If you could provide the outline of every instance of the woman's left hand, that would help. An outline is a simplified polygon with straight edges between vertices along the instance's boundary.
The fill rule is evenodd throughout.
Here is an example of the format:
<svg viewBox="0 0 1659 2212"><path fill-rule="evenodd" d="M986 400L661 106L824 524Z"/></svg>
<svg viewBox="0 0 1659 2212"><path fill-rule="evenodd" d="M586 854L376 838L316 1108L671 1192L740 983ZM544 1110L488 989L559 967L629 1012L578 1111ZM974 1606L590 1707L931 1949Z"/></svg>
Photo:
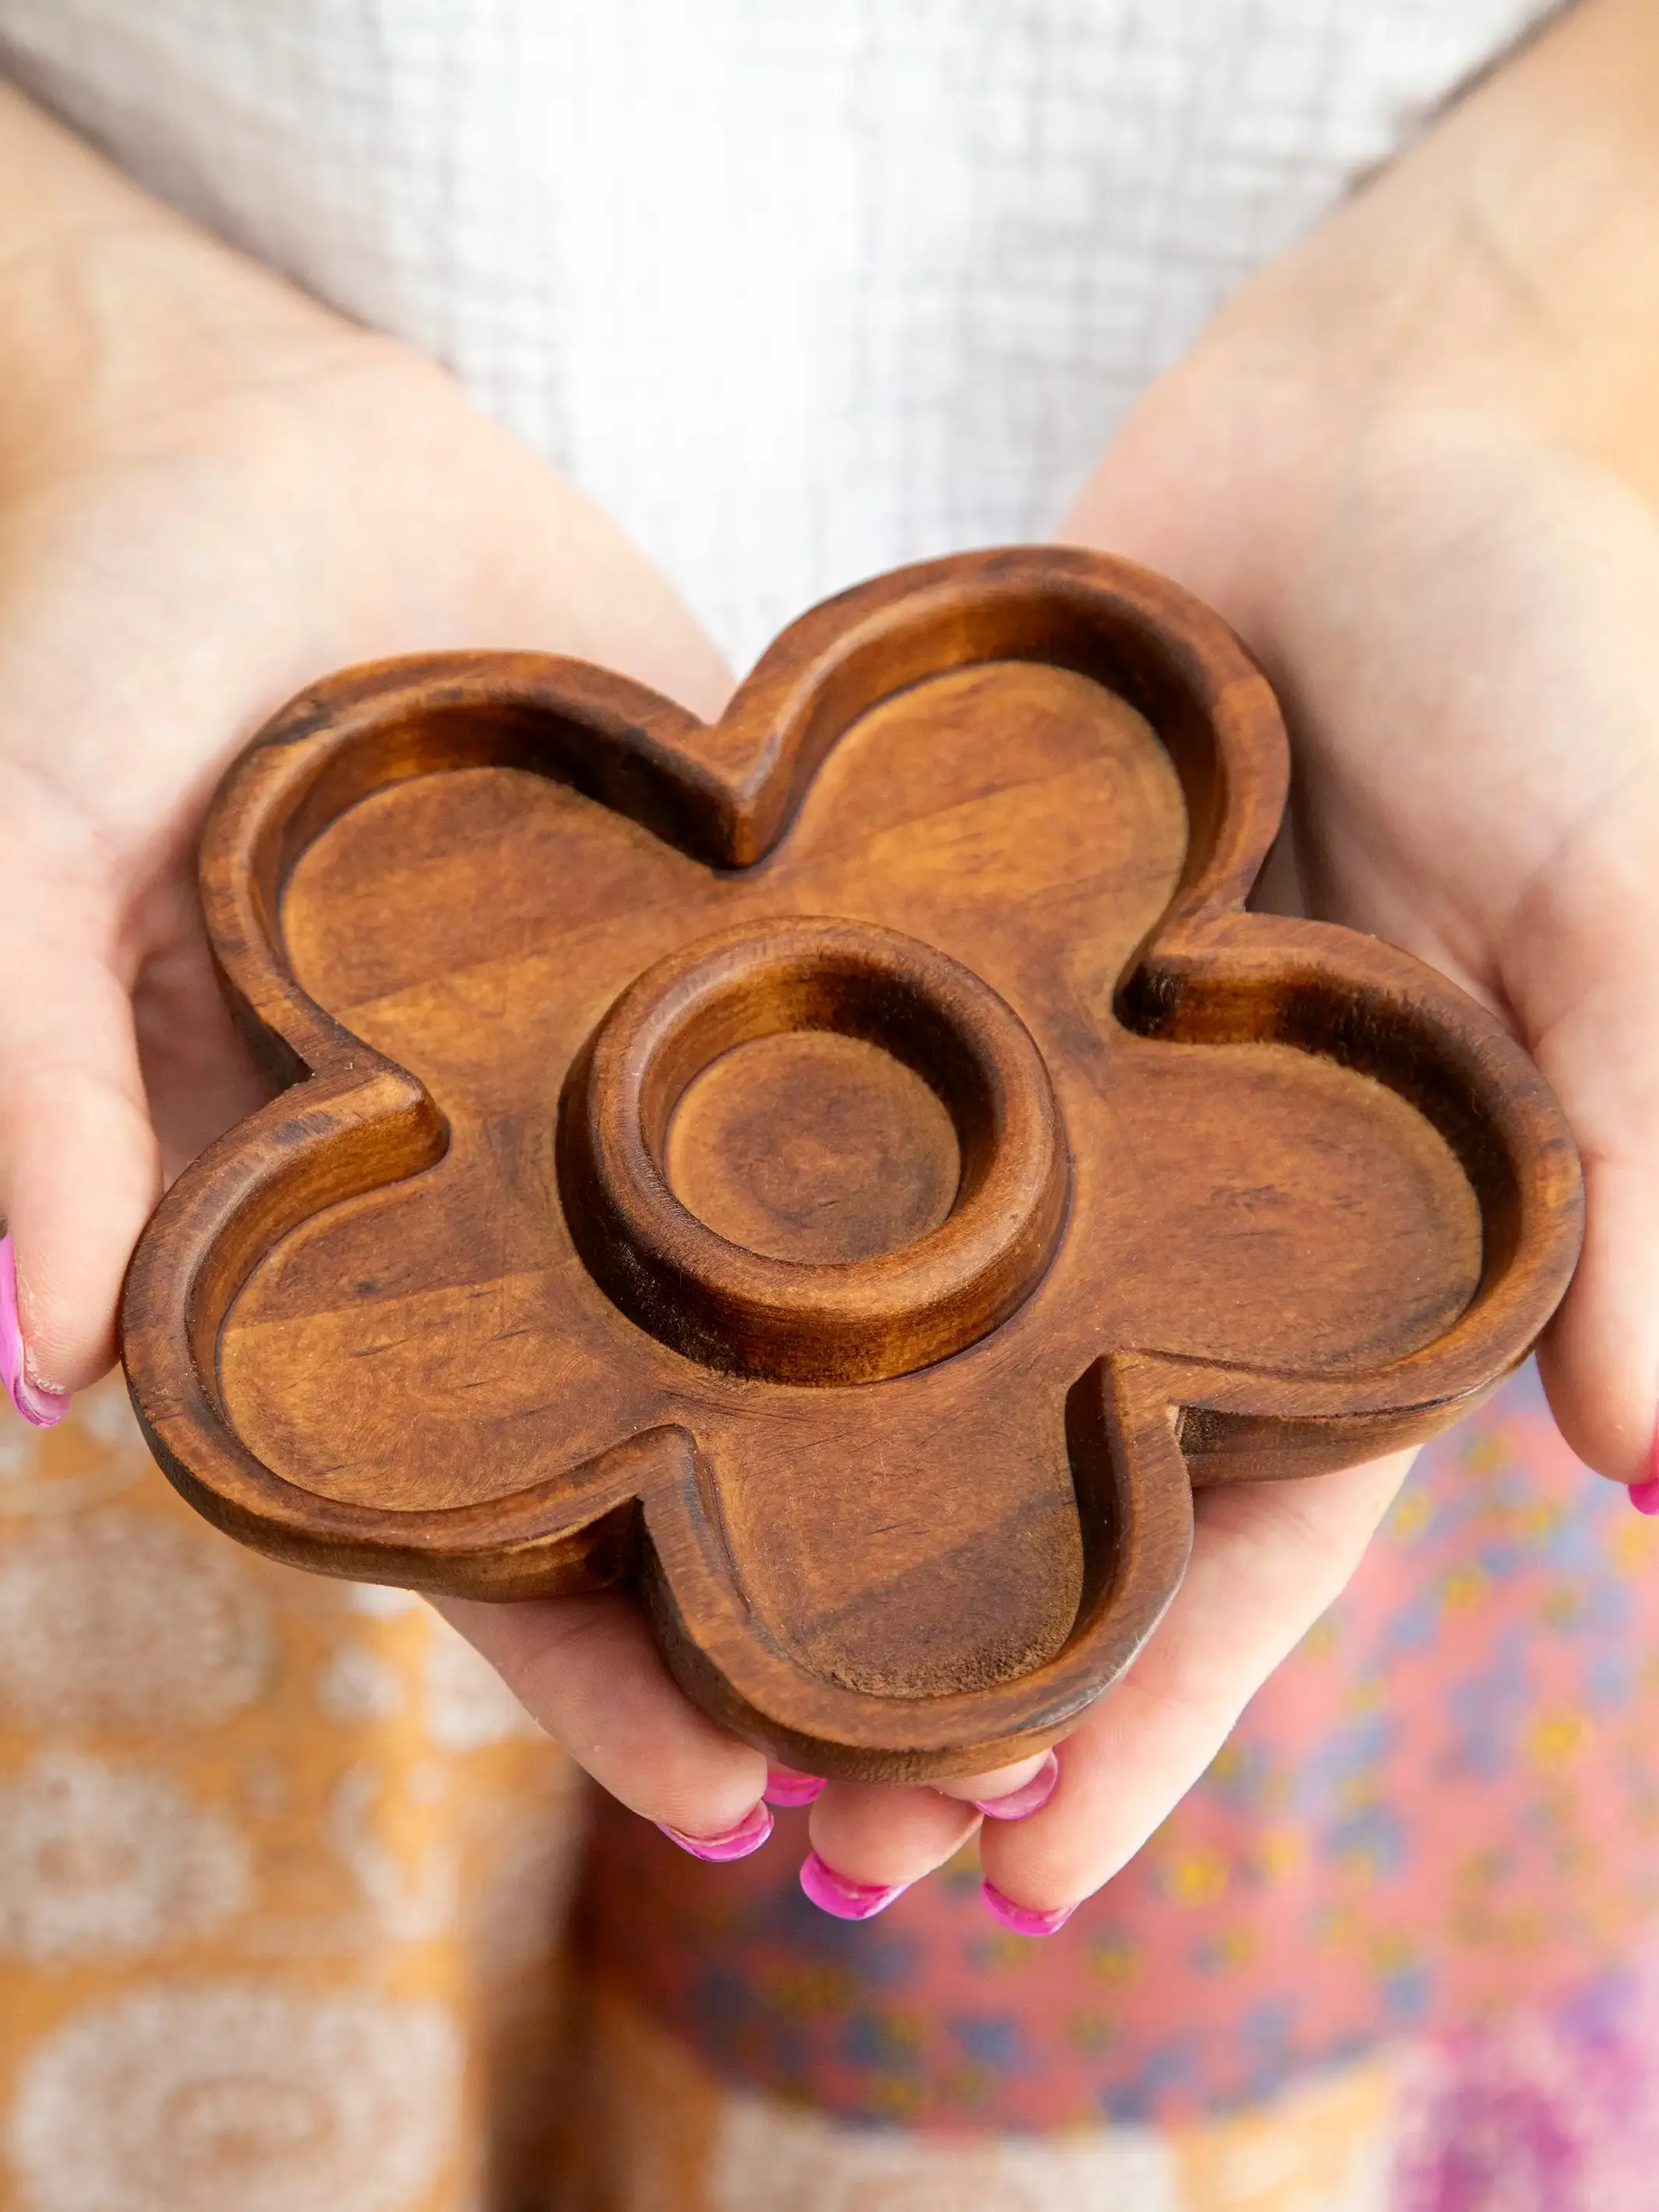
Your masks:
<svg viewBox="0 0 1659 2212"><path fill-rule="evenodd" d="M1439 969L1498 1015L1538 1060L1567 1113L1586 1167L1588 1237L1577 1277L1540 1352L1553 1409L1569 1443L1593 1469L1632 1486L1652 1482L1659 1359L1659 18L1638 0L1589 0L1473 96L1389 174L1246 289L1129 419L1067 521L1066 537L1134 557L1181 580L1227 616L1261 659L1289 711L1296 767L1292 826L1258 896L1382 935ZM1024 1820L986 1821L980 1842L992 1909L1015 1926L1050 1928L1128 1859L1214 1757L1252 1693L1342 1589L1399 1487L1405 1459L1311 1480L1224 1488L1198 1498L1193 1565L1172 1609L1129 1672L1058 1749L1058 1787ZM830 1785L814 1808L813 1844L836 1871L861 1883L903 1884L957 1848L979 1817L960 1802L1029 1776L1031 1765L996 1780L909 1792Z"/></svg>

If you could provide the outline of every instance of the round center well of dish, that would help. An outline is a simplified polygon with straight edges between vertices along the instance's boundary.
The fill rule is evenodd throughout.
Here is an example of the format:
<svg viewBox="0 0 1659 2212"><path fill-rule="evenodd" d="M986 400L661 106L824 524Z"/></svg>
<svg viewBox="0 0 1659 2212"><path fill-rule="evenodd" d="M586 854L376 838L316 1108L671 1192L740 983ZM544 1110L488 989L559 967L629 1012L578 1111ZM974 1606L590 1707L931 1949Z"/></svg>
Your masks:
<svg viewBox="0 0 1659 2212"><path fill-rule="evenodd" d="M884 1048L859 1037L809 1030L754 1038L722 1054L692 1082L678 1103L667 1133L665 1163L669 1183L680 1202L717 1234L755 1253L798 1262L845 1263L896 1250L935 1230L949 1215L961 1181L961 1153L950 1112L929 1085Z"/></svg>
<svg viewBox="0 0 1659 2212"><path fill-rule="evenodd" d="M557 1167L568 1226L594 1279L632 1319L690 1358L750 1376L823 1385L881 1380L946 1358L993 1329L1030 1292L1054 1255L1064 1217L1069 1167L1051 1085L1039 1051L1015 1012L981 980L933 947L871 924L823 917L787 917L737 927L659 960L614 1002L567 1079L560 1109Z"/></svg>

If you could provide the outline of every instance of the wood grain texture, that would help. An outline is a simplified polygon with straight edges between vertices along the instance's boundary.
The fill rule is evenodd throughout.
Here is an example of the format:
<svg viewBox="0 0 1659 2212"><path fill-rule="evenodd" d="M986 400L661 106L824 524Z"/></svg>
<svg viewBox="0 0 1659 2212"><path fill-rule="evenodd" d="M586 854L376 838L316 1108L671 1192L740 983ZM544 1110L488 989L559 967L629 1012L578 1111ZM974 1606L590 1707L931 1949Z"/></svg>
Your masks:
<svg viewBox="0 0 1659 2212"><path fill-rule="evenodd" d="M1269 688L1224 624L1178 589L1125 563L1054 548L961 556L884 577L813 611L773 646L717 726L586 664L526 653L457 654L346 671L295 701L227 777L204 836L202 890L227 992L286 1090L180 1178L145 1235L127 1285L123 1346L134 1404L162 1467L203 1512L249 1544L320 1570L501 1599L636 1581L678 1678L722 1721L808 1771L896 1779L963 1771L1050 1740L1130 1662L1178 1586L1190 1541L1193 1485L1316 1473L1426 1437L1462 1413L1525 1355L1567 1285L1581 1236L1579 1169L1562 1117L1535 1070L1494 1020L1436 974L1375 939L1242 911L1285 800L1286 746Z"/></svg>

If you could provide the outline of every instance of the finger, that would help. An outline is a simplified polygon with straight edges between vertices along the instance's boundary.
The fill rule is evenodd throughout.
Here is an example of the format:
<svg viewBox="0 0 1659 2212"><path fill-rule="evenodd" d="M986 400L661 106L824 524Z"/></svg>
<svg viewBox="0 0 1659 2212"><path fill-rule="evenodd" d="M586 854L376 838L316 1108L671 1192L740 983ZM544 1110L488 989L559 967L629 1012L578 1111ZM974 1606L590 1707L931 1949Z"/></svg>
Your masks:
<svg viewBox="0 0 1659 2212"><path fill-rule="evenodd" d="M1640 881L1607 867L1597 872L1597 898L1589 910L1550 916L1553 929L1540 941L1520 939L1526 958L1526 994L1517 992L1535 1057L1571 1122L1583 1165L1583 1250L1563 1304L1544 1336L1537 1361L1561 1434L1583 1462L1619 1482L1649 1483L1655 1474L1655 1406L1659 1401L1659 1163L1651 1139L1659 1115L1659 1037L1640 984L1651 957L1653 902Z"/></svg>
<svg viewBox="0 0 1659 2212"><path fill-rule="evenodd" d="M1651 1139L1659 1115L1659 1043L1636 979L1644 973L1646 947L1629 937L1610 939L1599 962L1581 952L1570 963L1579 981L1557 987L1564 1011L1534 1038L1535 1054L1569 1117L1585 1169L1586 1238L1571 1286L1540 1348L1540 1366L1555 1418L1569 1445L1589 1466L1618 1480L1639 1485L1653 1479L1656 1403L1659 1401L1659 1164ZM1632 920L1649 918L1632 896ZM1585 986L1584 975L1607 980Z"/></svg>
<svg viewBox="0 0 1659 2212"><path fill-rule="evenodd" d="M1001 1821L1026 1818L1046 1802L1058 1783L1059 1765L1054 1752L1048 1751L975 1776L954 1778L930 1788L824 1784L811 1824L812 1852L802 1871L803 1886L814 1902L837 1917L868 1918L955 1853L973 1832L981 1815Z"/></svg>
<svg viewBox="0 0 1659 2212"><path fill-rule="evenodd" d="M954 1855L980 1824L978 1809L929 1788L830 1781L813 1807L810 1831L812 1850L802 1869L801 1885L813 1902L837 1918L865 1919L883 1910L908 1886Z"/></svg>
<svg viewBox="0 0 1659 2212"><path fill-rule="evenodd" d="M56 1419L71 1392L96 1380L114 1358L116 1312L123 1276L135 1242L159 1194L159 1165L137 1060L127 991L106 963L86 945L32 932L25 917L49 908L15 886L0 932L0 1205L14 1251L18 1328L14 1396L32 1419Z"/></svg>
<svg viewBox="0 0 1659 2212"><path fill-rule="evenodd" d="M1139 1850L1219 1751L1249 1698L1343 1589L1402 1481L1412 1455L1403 1454L1336 1474L1308 1479L1218 1488L1198 1496L1192 1563L1169 1613L1135 1664L1059 1749L1060 1784L1043 1808L1018 1823L987 1822L980 1842L989 1909L1024 1933L1049 1932Z"/></svg>
<svg viewBox="0 0 1659 2212"><path fill-rule="evenodd" d="M1596 1471L1632 1485L1632 1496L1648 1510L1659 1504L1654 1483L1656 1400L1659 1400L1659 1164L1615 1157L1586 1159L1586 1238L1574 1283L1540 1347L1539 1365L1555 1419L1571 1449Z"/></svg>
<svg viewBox="0 0 1659 2212"><path fill-rule="evenodd" d="M813 1803L827 1785L824 1778L781 1764L775 1759L769 1764L765 1797L769 1804L780 1808L799 1808Z"/></svg>
<svg viewBox="0 0 1659 2212"><path fill-rule="evenodd" d="M941 1794L970 1805L991 1819L1011 1820L1028 1817L1048 1801L1058 1782L1059 1766L1054 1752L1048 1750L997 1769L967 1777L943 1781L933 1785Z"/></svg>
<svg viewBox="0 0 1659 2212"><path fill-rule="evenodd" d="M505 1604L447 1597L433 1600L438 1609L493 1664L532 1715L595 1780L628 1807L665 1828L696 1856L718 1858L742 1856L764 1841L772 1825L762 1801L767 1767L763 1755L717 1726L686 1698L669 1674L639 1608L627 1596L610 1592L586 1596Z"/></svg>
<svg viewBox="0 0 1659 2212"><path fill-rule="evenodd" d="M219 1136L270 1100L277 1086L260 1066L234 1017L216 975L193 879L184 874L171 878L151 894L139 925L148 949L132 989L132 1012L140 1066L166 1179L170 1180Z"/></svg>

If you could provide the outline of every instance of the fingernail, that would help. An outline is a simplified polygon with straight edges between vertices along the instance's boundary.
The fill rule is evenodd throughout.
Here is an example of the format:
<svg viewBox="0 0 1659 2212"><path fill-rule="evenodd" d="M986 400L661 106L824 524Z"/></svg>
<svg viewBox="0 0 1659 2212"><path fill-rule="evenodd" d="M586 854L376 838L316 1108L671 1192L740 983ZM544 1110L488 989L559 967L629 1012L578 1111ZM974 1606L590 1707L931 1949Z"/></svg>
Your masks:
<svg viewBox="0 0 1659 2212"><path fill-rule="evenodd" d="M1654 1438L1650 1449L1648 1479L1629 1486L1628 1495L1632 1506L1641 1514L1650 1516L1659 1514L1659 1425L1656 1425Z"/></svg>
<svg viewBox="0 0 1659 2212"><path fill-rule="evenodd" d="M745 1857L760 1849L771 1835L773 1825L771 1814L763 1801L757 1803L735 1826L711 1836L694 1836L665 1823L656 1823L661 1832L688 1854L698 1859L713 1863L724 1863Z"/></svg>
<svg viewBox="0 0 1659 2212"><path fill-rule="evenodd" d="M1028 1936L1048 1936L1059 1932L1076 1910L1075 1905L1046 1911L1021 1905L1006 1896L988 1880L981 1883L981 1899L985 1909L993 1919L1014 1932Z"/></svg>
<svg viewBox="0 0 1659 2212"><path fill-rule="evenodd" d="M763 1796L765 1802L778 1808L793 1808L810 1804L815 1801L825 1787L825 1779L787 1769L769 1766Z"/></svg>
<svg viewBox="0 0 1659 2212"><path fill-rule="evenodd" d="M15 1255L10 1233L0 1237L0 1379L18 1413L31 1424L41 1427L52 1426L63 1418L70 1401L67 1394L37 1387L27 1376L17 1294Z"/></svg>
<svg viewBox="0 0 1659 2212"><path fill-rule="evenodd" d="M860 1883L841 1875L827 1865L816 1851L811 1851L802 1864L799 1877L801 1888L813 1904L830 1917L850 1921L865 1921L885 1910L911 1884L905 1882L889 1885Z"/></svg>
<svg viewBox="0 0 1659 2212"><path fill-rule="evenodd" d="M995 1799L970 1801L984 1816L1000 1820L1018 1820L1032 1814L1046 1804L1056 1788L1060 1776L1060 1764L1052 1749L1046 1756L1042 1765L1025 1784Z"/></svg>

